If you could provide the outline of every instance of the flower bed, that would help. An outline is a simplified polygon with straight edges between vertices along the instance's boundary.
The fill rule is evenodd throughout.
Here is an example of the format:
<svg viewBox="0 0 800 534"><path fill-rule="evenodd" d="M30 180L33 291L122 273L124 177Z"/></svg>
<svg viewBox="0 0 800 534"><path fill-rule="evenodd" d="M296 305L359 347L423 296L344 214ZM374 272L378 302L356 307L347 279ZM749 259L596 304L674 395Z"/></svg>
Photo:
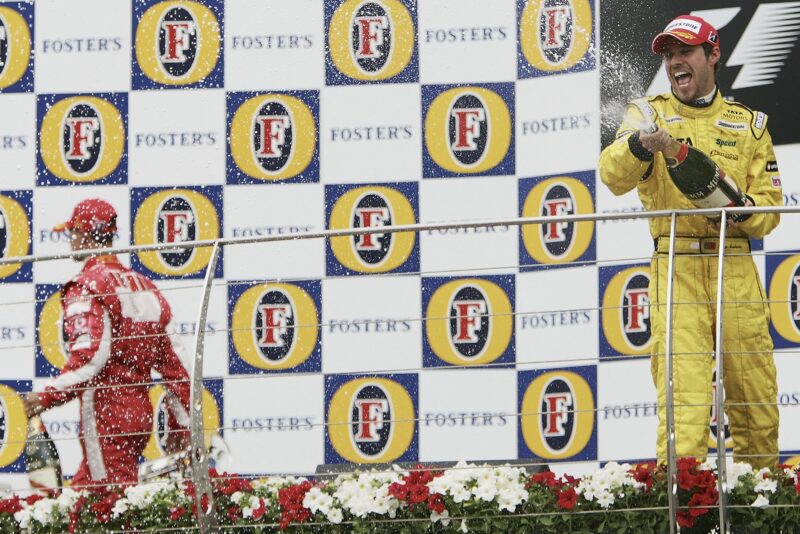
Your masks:
<svg viewBox="0 0 800 534"><path fill-rule="evenodd" d="M219 524L237 526L240 532L268 532L289 529L293 532L492 532L519 531L543 533L667 532L668 520L665 471L650 464L632 466L612 463L584 478L560 477L549 471L528 475L523 468L478 466L461 463L450 469L352 473L340 475L334 480L317 482L299 478L271 477L253 481L210 471ZM7 496L0 501L0 532L46 533L173 529L195 525L194 485L190 482L164 481L92 492L65 489L57 498ZM728 500L731 524L755 532L800 532L800 486L797 469L782 466L778 469L755 471L747 464L728 465ZM718 497L714 466L687 459L678 461L679 504L678 521L684 532L709 532L716 526Z"/></svg>

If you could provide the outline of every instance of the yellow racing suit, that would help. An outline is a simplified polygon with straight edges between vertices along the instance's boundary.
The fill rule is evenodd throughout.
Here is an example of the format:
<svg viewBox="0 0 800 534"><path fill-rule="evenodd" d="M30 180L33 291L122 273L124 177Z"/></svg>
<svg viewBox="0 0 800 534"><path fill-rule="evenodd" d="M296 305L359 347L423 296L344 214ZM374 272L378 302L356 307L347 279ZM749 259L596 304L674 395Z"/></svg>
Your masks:
<svg viewBox="0 0 800 534"><path fill-rule="evenodd" d="M760 278L751 256L749 238L762 238L779 223L780 214L753 214L727 230L725 250L722 343L724 371L725 403L736 461L746 461L758 467L778 464L778 422L776 374L769 330L769 312ZM705 457L711 442L709 432L712 398L712 377L714 364L718 239L719 233L706 216L684 216L677 219L673 291L672 340L674 396L677 456ZM718 91L710 102L702 107L685 104L669 93L643 99L655 113L654 121L679 141L692 145L711 157L757 206L782 205L782 193L772 141L766 126L768 116L722 98ZM616 196L636 188L646 210L693 209L691 202L675 187L668 174L662 153L652 154L641 146L638 132L642 125L642 110L631 103L613 142L601 152L599 168L602 180ZM658 419L657 456L662 463L666 456L666 387L665 383L666 315L670 218L653 218L648 222L655 244L649 289L652 344L651 371L658 393Z"/></svg>

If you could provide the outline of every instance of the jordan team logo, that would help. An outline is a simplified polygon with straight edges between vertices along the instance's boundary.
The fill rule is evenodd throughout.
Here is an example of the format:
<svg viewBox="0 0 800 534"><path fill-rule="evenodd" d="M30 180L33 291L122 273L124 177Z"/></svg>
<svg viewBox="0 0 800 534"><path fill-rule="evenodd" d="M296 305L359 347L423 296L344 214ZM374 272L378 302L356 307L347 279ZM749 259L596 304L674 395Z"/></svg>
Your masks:
<svg viewBox="0 0 800 534"><path fill-rule="evenodd" d="M33 4L26 2L10 2L0 5L0 92L6 93L15 92L29 92L33 90L33 59L32 50Z"/></svg>
<svg viewBox="0 0 800 534"><path fill-rule="evenodd" d="M326 439L325 463L384 463L398 461L414 461L417 457L417 395L418 379L416 374L357 377L341 375L326 375Z"/></svg>
<svg viewBox="0 0 800 534"><path fill-rule="evenodd" d="M554 74L562 72L574 72L590 70L595 67L594 36L594 9L593 0L517 0L519 23L519 41L518 73L520 78L526 78Z"/></svg>
<svg viewBox="0 0 800 534"><path fill-rule="evenodd" d="M24 457L24 452L27 433L27 420L21 395L25 392L31 391L32 387L31 381L0 381L0 472L21 472L25 470Z"/></svg>
<svg viewBox="0 0 800 534"><path fill-rule="evenodd" d="M122 183L127 182L127 94L116 93L110 94L78 95L39 95L38 100L39 151L37 185L99 184Z"/></svg>
<svg viewBox="0 0 800 534"><path fill-rule="evenodd" d="M571 266L578 262L595 261L594 223L590 221L575 222L569 221L555 221L542 224L529 224L521 227L520 250L520 264L522 270L532 270L544 267ZM521 212L521 217L554 217L594 213L594 187L595 179L593 170L558 176L550 176L520 180L519 188Z"/></svg>
<svg viewBox="0 0 800 534"><path fill-rule="evenodd" d="M417 223L418 203L418 187L416 183L389 184L360 186L352 185L326 186L326 206L329 229L377 229L388 226L410 225ZM419 248L415 232L375 232L356 235L332 237L327 242L327 274L331 276L391 272L415 272L419 270Z"/></svg>
<svg viewBox="0 0 800 534"><path fill-rule="evenodd" d="M614 357L622 355L637 356L649 356L651 347L650 306L650 295L649 291L650 273L649 265L603 267L599 267L599 286L602 297L601 308L600 357Z"/></svg>
<svg viewBox="0 0 800 534"><path fill-rule="evenodd" d="M257 373L267 371L319 371L321 348L320 339L321 295L320 284L317 280L291 283L279 283L249 284L244 282L230 285L228 291L231 325L229 337L231 345L230 373Z"/></svg>
<svg viewBox="0 0 800 534"><path fill-rule="evenodd" d="M222 203L222 188L218 186L179 188L136 188L131 191L133 240L135 245L170 244L175 246L156 250L137 253L131 257L132 267L145 271L156 278L180 277L196 278L203 277L210 260L212 250L210 246L202 247L180 246L185 242L215 240L222 235L221 209ZM222 264L220 256L214 276L221 276Z"/></svg>
<svg viewBox="0 0 800 534"><path fill-rule="evenodd" d="M31 226L32 204L32 190L19 190L17 191L0 191L0 259L7 259L24 256L31 254ZM0 282L30 282L32 278L32 263L17 263L0 265Z"/></svg>
<svg viewBox="0 0 800 534"><path fill-rule="evenodd" d="M179 402L163 385L157 384L150 387L149 396L153 410L152 432L142 456L147 460L153 460L165 456L167 432L170 429L168 425L169 411L169 404ZM223 381L218 379L205 379L202 395L204 440L206 449L210 446L211 436L220 432L221 423L223 414Z"/></svg>
<svg viewBox="0 0 800 534"><path fill-rule="evenodd" d="M515 293L513 276L491 276L493 277L452 279L440 278L425 278L422 284L425 325L425 341L423 347L423 361L425 366L439 366L446 365L465 366L484 365L492 363L514 363L513 331L514 327L513 301Z"/></svg>
<svg viewBox="0 0 800 534"><path fill-rule="evenodd" d="M416 31L416 2L404 0L335 0L325 3L325 17L327 30L326 63L326 82L330 85L349 84L369 82L415 82L418 78Z"/></svg>
<svg viewBox="0 0 800 534"><path fill-rule="evenodd" d="M595 419L596 368L592 366L549 371L523 371L519 373L520 417L520 458L537 457L552 460L584 460L595 459L597 454L597 441Z"/></svg>
<svg viewBox="0 0 800 534"><path fill-rule="evenodd" d="M423 173L425 177L437 177L514 174L513 141L513 115L514 91L513 84L499 83L480 86L423 86L422 93L424 120L424 134Z"/></svg>
<svg viewBox="0 0 800 534"><path fill-rule="evenodd" d="M319 180L318 124L319 110L319 91L297 91L290 93L229 93L227 102L230 131L228 138L228 183L315 182Z"/></svg>
<svg viewBox="0 0 800 534"><path fill-rule="evenodd" d="M140 89L200 87L222 87L222 2L183 0L169 0L154 2L134 2L135 39L132 72L133 89Z"/></svg>
<svg viewBox="0 0 800 534"><path fill-rule="evenodd" d="M800 342L800 254L794 252L778 255L766 255L766 279L769 290L770 313L772 322L770 327L775 348L785 348L796 347Z"/></svg>

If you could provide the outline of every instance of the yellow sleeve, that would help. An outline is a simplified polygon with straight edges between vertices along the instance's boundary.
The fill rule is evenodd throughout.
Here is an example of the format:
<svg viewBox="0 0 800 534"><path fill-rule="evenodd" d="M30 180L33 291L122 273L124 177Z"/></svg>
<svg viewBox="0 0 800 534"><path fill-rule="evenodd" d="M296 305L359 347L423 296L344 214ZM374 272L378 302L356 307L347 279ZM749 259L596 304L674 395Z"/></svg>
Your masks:
<svg viewBox="0 0 800 534"><path fill-rule="evenodd" d="M755 152L749 166L745 192L752 200L756 206L780 206L783 202L782 191L777 162L770 134L765 128L764 133L758 141ZM780 213L757 213L740 223L740 228L749 235L756 238L760 238L771 232L780 223Z"/></svg>
<svg viewBox="0 0 800 534"><path fill-rule="evenodd" d="M637 133L643 120L642 114L634 104L628 104L622 122L616 134L616 139L601 152L599 164L599 171L602 182L616 195L622 195L634 189L640 181L646 180L649 176L651 171L652 159L640 159L647 156L640 153L638 158L631 150L630 144L631 136Z"/></svg>

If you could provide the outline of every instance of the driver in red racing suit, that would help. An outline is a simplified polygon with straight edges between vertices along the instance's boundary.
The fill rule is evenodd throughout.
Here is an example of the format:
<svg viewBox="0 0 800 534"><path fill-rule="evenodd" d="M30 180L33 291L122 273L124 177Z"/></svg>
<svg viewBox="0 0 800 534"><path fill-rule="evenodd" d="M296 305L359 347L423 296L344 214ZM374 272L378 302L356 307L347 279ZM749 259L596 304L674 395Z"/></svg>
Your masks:
<svg viewBox="0 0 800 534"><path fill-rule="evenodd" d="M83 459L72 481L74 487L136 482L138 461L149 439L153 426L153 409L149 395L152 369L160 373L166 393L165 404L169 412L168 429L177 429L167 434L166 447L168 453L182 449L188 440L190 386L187 372L177 356L167 331L171 318L170 307L160 292L148 278L122 265L115 255L94 253L76 259L85 262L81 272L62 287L64 331L69 357L60 374L51 381L40 394L27 394L24 400L26 415L30 416L80 397L81 444ZM98 199L90 199L77 204L70 220L55 229L69 231L73 251L110 247L116 230L116 212L110 204Z"/></svg>

